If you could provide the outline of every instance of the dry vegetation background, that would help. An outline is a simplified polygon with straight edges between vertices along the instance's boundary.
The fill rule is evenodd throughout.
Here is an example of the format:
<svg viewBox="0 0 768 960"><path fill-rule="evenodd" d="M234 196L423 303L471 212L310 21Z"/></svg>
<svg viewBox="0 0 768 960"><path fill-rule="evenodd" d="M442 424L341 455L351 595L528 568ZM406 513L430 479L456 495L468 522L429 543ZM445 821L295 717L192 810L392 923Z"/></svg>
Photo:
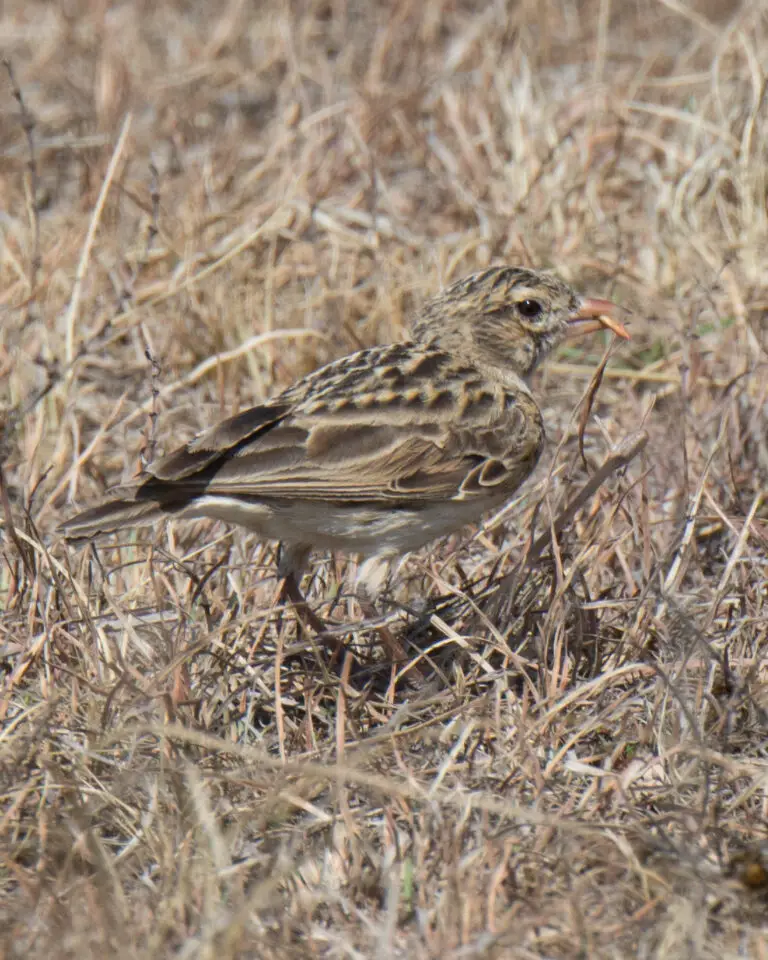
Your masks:
<svg viewBox="0 0 768 960"><path fill-rule="evenodd" d="M0 818L0 957L768 958L768 665L768 207L768 14L764 0L546 0L511 2L316 0L201 2L10 2L0 6L0 50L12 68L0 75L0 410L3 422L0 539ZM262 399L322 362L359 346L402 337L410 311L445 282L495 260L554 267L591 295L612 297L631 311L632 342L613 350L579 453L578 416L606 342L563 349L537 380L551 439L546 461L502 518L408 558L399 574L386 625L421 671L384 661L377 630L360 619L347 557L318 557L309 591L314 607L343 632L357 659L341 679L278 603L273 545L213 523L167 525L80 550L60 542L55 524L215 418ZM616 446L643 427L649 443L627 468L608 479L549 548L520 576L525 550Z"/></svg>

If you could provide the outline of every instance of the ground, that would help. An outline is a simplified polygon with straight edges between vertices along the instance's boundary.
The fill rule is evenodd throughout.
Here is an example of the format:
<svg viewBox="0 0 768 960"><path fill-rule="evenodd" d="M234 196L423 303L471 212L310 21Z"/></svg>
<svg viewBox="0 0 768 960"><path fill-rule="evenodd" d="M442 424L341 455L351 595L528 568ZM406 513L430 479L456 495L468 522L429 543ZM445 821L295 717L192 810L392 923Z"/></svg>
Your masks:
<svg viewBox="0 0 768 960"><path fill-rule="evenodd" d="M0 464L0 716L0 957L649 958L768 958L768 672L768 10L760 0L470 2L466 0L231 0L227 2L9 2L0 7L0 198ZM607 334L561 349L536 380L550 442L537 473L501 514L405 559L382 603L385 628L407 657L393 666L383 652L381 626L364 620L354 594L354 557L317 555L305 584L313 607L353 652L339 667L280 601L273 545L212 522L168 524L83 547L63 543L56 524L204 425L272 394L321 363L360 346L403 338L412 310L449 280L499 261L554 269L584 292L624 306L633 340L613 346ZM625 464L598 472L607 459L630 447Z"/></svg>

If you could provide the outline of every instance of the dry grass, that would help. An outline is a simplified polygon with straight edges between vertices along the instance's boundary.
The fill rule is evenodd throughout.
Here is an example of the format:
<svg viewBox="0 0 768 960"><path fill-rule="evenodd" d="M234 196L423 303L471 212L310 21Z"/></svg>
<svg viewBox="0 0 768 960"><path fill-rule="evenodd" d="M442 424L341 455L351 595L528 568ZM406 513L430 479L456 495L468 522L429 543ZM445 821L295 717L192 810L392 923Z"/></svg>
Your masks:
<svg viewBox="0 0 768 960"><path fill-rule="evenodd" d="M768 17L762 0L594 0L373 2L348 0L180 3L27 2L0 7L0 47L16 78L3 74L0 138L0 362L4 480L0 548L0 653L4 670L0 743L0 957L705 958L768 957L768 755L768 353ZM345 558L318 557L310 593L316 608L346 631L358 658L340 680L276 604L274 546L211 523L171 525L84 551L67 547L53 532L58 521L176 441L358 345L399 338L412 307L446 281L493 260L556 267L590 294L611 296L632 310L633 341L612 354L579 454L578 409L603 349L599 342L560 354L538 378L551 440L547 462L502 519L407 559L400 573L388 628L419 662L426 686L402 663L391 669L350 595ZM589 498L558 538L519 576L526 549L613 448L643 426L650 437L644 451Z"/></svg>

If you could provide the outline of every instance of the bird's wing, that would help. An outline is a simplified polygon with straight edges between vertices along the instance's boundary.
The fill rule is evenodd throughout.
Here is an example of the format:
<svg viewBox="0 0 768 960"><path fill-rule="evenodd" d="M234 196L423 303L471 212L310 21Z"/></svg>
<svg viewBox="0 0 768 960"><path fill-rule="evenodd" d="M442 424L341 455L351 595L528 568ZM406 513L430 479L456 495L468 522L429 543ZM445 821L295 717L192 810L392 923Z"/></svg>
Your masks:
<svg viewBox="0 0 768 960"><path fill-rule="evenodd" d="M449 499L466 499L514 489L533 468L543 443L543 431L539 411L526 388L511 389L486 381L480 372L433 348L406 343L359 352L319 369L269 403L249 409L215 426L150 467L151 477L139 487L139 497L150 497L163 491L193 497L199 494L334 502L388 501L394 506Z"/></svg>

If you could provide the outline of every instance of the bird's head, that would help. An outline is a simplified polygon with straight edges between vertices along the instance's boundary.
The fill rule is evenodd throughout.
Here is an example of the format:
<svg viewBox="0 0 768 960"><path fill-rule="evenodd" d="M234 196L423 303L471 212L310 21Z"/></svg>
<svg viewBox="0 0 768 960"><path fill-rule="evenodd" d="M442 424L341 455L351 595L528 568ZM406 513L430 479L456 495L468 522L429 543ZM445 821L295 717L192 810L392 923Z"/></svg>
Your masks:
<svg viewBox="0 0 768 960"><path fill-rule="evenodd" d="M630 336L615 318L616 307L610 301L584 298L556 276L522 268L503 266L488 269L457 281L425 305L412 327L414 336L419 341L436 343L453 352L460 352L477 365L503 376L506 370L526 379L557 343L570 335L578 335L606 327L625 339Z"/></svg>

